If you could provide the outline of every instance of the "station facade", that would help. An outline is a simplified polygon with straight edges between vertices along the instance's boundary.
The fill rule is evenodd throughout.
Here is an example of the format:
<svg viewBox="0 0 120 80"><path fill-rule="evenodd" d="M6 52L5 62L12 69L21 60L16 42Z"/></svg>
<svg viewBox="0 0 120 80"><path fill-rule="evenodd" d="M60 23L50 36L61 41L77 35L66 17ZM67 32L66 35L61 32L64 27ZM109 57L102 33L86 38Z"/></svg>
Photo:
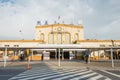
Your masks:
<svg viewBox="0 0 120 80"><path fill-rule="evenodd" d="M50 45L48 44L54 45L58 45L56 44L63 45L70 45L74 44L79 45L82 47L116 47L120 47L120 40L94 40L84 39L84 26L82 25L64 24L46 24L44 25L37 25L35 28L35 39L33 40L0 40L0 48L1 46L0 53L0 60L1 62L4 58L5 53L5 49L2 47L15 47L15 49L8 49L7 52L7 60L27 60L28 58L28 57L32 60L54 60L58 59L58 52L56 48L56 50L48 49L41 49L43 50L37 49L19 49L19 47L37 47L43 44ZM85 56L88 51L88 49L78 50L68 49L70 50L66 50L62 51L62 49L60 54L61 54L60 58L63 60L67 59L70 60L76 59L83 60ZM107 60L111 58L110 56L110 52L109 50L101 49L91 49L89 52L89 58L92 60ZM114 59L120 59L120 56L119 49L115 49L114 52Z"/></svg>

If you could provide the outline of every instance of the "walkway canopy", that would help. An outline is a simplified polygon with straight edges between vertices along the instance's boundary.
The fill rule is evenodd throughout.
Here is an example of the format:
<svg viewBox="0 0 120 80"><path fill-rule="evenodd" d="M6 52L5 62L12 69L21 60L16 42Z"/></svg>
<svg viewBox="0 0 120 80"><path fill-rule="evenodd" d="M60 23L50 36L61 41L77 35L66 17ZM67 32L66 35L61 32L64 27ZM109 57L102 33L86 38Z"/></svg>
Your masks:
<svg viewBox="0 0 120 80"><path fill-rule="evenodd" d="M112 58L111 57L112 63L112 67L114 67L113 56L113 50L111 49L120 49L120 47L112 47L114 46L110 47L103 47L95 46L97 47L92 47L92 44L91 47L86 47L88 46L84 47L82 45L78 44L40 44L36 46L31 46L33 45L29 46L27 46L21 47L23 46L15 47L0 47L0 49L5 49L5 55L4 56L6 57L7 55L7 50L10 49L14 50L15 48L15 50L18 49L58 49L59 54L58 65L60 68L60 49L66 50L69 49L73 50L71 49L75 50L84 49L82 50L89 49L106 49L111 50L111 54ZM4 68L6 65L6 58L5 58L4 59Z"/></svg>
<svg viewBox="0 0 120 80"><path fill-rule="evenodd" d="M88 46L85 47L79 44L40 44L36 46L31 46L33 45L29 46L25 46L13 47L0 47L0 49L6 49L4 48L11 49L77 49L75 50L80 49L112 49L110 48L115 49L120 49L120 47L103 47L95 46L97 47L92 47L92 44L91 47L86 47Z"/></svg>

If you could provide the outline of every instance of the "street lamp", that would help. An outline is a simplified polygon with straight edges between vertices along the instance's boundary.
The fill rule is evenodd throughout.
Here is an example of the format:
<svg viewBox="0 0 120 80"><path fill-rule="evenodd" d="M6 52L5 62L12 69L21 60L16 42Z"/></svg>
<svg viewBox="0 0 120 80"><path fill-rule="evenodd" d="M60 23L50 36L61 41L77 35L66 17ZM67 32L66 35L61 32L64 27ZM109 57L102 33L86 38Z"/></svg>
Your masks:
<svg viewBox="0 0 120 80"><path fill-rule="evenodd" d="M112 47L114 47L114 40L111 40L112 44L111 50L111 54L112 66L114 69L114 65L113 56L113 52Z"/></svg>
<svg viewBox="0 0 120 80"><path fill-rule="evenodd" d="M112 44L112 47L114 47L114 40L111 40Z"/></svg>

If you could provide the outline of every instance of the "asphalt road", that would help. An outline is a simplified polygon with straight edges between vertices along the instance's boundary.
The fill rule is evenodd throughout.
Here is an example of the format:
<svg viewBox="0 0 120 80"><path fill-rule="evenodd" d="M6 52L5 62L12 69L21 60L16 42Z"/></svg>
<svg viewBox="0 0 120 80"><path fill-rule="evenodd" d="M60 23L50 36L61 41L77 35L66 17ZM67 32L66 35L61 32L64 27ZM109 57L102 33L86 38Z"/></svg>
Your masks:
<svg viewBox="0 0 120 80"><path fill-rule="evenodd" d="M17 75L25 71L24 69L0 69L0 80L7 80L12 77Z"/></svg>
<svg viewBox="0 0 120 80"><path fill-rule="evenodd" d="M0 70L0 80L17 80L21 79L26 80L32 79L31 80L37 79L39 80L44 79L48 80L55 79L55 80L57 79L62 80L60 79L67 80L65 79L69 80L67 79L75 80L73 79L79 80L77 79L84 80L97 80L95 79L100 80L120 80L120 74L119 65L116 66L118 66L117 69L111 68L109 64L108 63L104 63L96 62L90 64L86 64L83 62L65 61L61 62L61 67L58 67L58 62L56 61L44 61L42 62L31 62L30 67L31 65L31 69L29 70L26 69L26 62L22 62L8 63L7 67L5 68L1 67Z"/></svg>
<svg viewBox="0 0 120 80"><path fill-rule="evenodd" d="M19 74L23 73L25 70L21 69L16 69L18 70L14 69L4 69L0 70L0 80L7 80L18 75ZM96 70L92 70L94 71L105 76L106 77L110 78L112 80L120 80L120 77L115 76L108 73L102 72L104 71ZM120 71L112 70L107 71L110 72L111 72L120 76ZM99 79L99 80L103 80L101 79L103 78ZM69 76L68 79L70 79ZM85 78L83 79L85 80ZM44 73L44 72L43 71L43 73ZM80 73L80 72L79 71L79 73ZM77 74L77 73L76 72L76 74ZM29 77L29 76L28 75L28 77ZM73 75L73 77L74 77L74 76ZM24 78L23 77L23 79L24 79ZM52 79L53 79L53 78L52 77ZM16 80L17 80L17 79L16 78Z"/></svg>

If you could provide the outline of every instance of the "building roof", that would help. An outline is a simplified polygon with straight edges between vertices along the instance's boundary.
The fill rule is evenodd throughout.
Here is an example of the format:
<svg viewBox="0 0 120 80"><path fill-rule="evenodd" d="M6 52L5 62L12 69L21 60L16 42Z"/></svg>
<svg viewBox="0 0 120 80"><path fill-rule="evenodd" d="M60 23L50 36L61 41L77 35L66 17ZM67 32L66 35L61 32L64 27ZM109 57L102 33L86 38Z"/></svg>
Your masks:
<svg viewBox="0 0 120 80"><path fill-rule="evenodd" d="M45 42L42 40L0 40L0 42Z"/></svg>
<svg viewBox="0 0 120 80"><path fill-rule="evenodd" d="M79 25L67 24L51 24L47 25L39 25L35 27L38 28L43 28L56 27L61 26L74 28L84 28L83 25Z"/></svg>
<svg viewBox="0 0 120 80"><path fill-rule="evenodd" d="M42 40L0 40L0 42L39 42L44 43L44 41ZM110 40L78 40L77 42L79 43L80 42L113 42ZM115 42L120 42L120 40L112 40Z"/></svg>
<svg viewBox="0 0 120 80"><path fill-rule="evenodd" d="M120 42L120 40L80 40L76 41L79 43L80 42L112 42L112 41L116 42Z"/></svg>

